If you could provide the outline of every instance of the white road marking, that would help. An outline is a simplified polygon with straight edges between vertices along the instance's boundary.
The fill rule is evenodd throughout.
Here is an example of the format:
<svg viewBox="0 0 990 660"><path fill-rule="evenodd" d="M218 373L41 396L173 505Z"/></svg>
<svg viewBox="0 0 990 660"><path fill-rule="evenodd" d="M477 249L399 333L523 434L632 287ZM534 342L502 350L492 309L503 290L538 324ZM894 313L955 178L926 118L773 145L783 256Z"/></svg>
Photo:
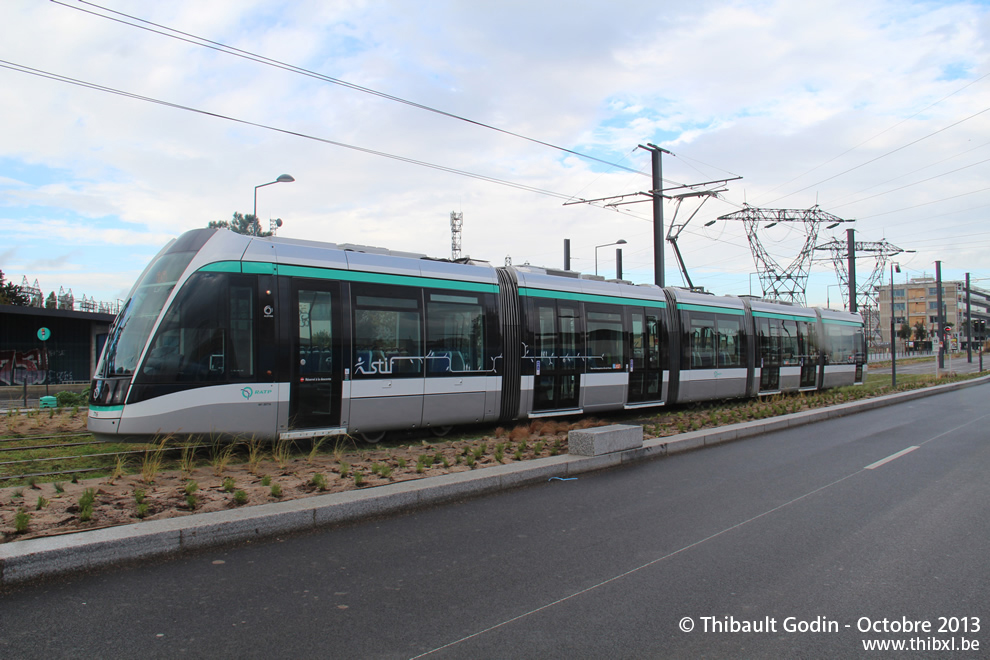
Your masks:
<svg viewBox="0 0 990 660"><path fill-rule="evenodd" d="M911 446L867 466L864 469L872 470L898 458L919 448L919 446Z"/></svg>

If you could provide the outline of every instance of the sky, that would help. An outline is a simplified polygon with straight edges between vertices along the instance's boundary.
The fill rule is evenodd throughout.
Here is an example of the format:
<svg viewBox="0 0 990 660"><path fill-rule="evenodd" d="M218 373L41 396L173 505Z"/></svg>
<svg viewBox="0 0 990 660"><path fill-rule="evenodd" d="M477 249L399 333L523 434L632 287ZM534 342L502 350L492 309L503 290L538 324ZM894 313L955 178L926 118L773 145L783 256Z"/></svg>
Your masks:
<svg viewBox="0 0 990 660"><path fill-rule="evenodd" d="M647 1L304 0L275 1L7 0L0 7L0 268L10 282L37 281L45 293L61 288L102 301L122 299L147 263L167 241L183 232L253 210L255 192L261 223L280 217L278 236L377 246L448 258L451 254L450 213L463 213L462 253L478 260L562 268L564 239L570 239L573 270L615 276L615 242L622 238L624 279L653 284L653 219L648 200L617 207L568 202L647 192L650 188L650 143L663 147L664 188L731 178L717 198L665 202L665 222L689 220L677 240L693 283L717 294L760 294L756 265L742 222L716 219L744 208L820 210L854 222L819 232L817 245L845 239L851 226L858 242L900 248L898 280L933 275L940 260L944 280L971 276L975 285L990 288L990 2L885 0ZM797 257L806 239L804 224L782 223L756 231L764 248L782 269ZM807 286L808 303L839 308L844 296L828 251L819 250ZM668 244L665 284L685 284ZM865 279L876 267L876 254L860 252L856 274ZM283 173L296 181L264 186Z"/></svg>

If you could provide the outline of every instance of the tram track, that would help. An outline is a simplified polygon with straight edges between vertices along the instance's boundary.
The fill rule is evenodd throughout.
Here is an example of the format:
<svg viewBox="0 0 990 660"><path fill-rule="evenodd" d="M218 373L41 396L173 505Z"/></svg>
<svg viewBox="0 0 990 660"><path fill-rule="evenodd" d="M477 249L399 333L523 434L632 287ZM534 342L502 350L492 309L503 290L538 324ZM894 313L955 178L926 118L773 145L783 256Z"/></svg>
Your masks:
<svg viewBox="0 0 990 660"><path fill-rule="evenodd" d="M61 438L69 438L90 436L93 434L86 432L79 433L52 435L41 436L27 435L20 435L0 438L0 443L4 443L29 440L51 440Z"/></svg>

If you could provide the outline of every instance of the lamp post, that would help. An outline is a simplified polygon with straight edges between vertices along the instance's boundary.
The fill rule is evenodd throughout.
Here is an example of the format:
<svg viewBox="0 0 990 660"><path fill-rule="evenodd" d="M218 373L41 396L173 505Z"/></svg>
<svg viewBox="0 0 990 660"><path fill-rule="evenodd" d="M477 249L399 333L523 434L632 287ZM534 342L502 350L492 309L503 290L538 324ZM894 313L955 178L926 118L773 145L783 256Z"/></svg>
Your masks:
<svg viewBox="0 0 990 660"><path fill-rule="evenodd" d="M256 224L258 222L257 213L257 192L258 188L272 185L278 183L293 182L296 180L290 175L286 174L282 174L274 181L264 184L259 185L254 187L254 211L253 213Z"/></svg>
<svg viewBox="0 0 990 660"><path fill-rule="evenodd" d="M627 244L627 241L623 239L619 239L618 241L606 244L595 246L595 275L598 275L598 267L597 250L601 247L605 247L613 245L618 245Z"/></svg>
<svg viewBox="0 0 990 660"><path fill-rule="evenodd" d="M890 334L892 381L892 388L896 388L896 354L895 331L895 316L894 293L894 277L895 267L897 273L902 272L899 264L895 262L891 262L890 288L891 308Z"/></svg>

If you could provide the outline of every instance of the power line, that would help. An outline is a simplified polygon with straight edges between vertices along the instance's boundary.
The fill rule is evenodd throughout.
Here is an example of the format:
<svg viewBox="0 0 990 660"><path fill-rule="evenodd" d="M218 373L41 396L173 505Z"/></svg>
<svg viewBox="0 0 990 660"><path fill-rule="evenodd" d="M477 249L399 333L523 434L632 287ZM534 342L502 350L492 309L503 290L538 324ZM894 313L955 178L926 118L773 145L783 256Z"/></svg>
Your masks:
<svg viewBox="0 0 990 660"><path fill-rule="evenodd" d="M454 174L565 200L571 199L570 195L547 190L450 167L340 142L307 134L204 110L116 89L3 60L0 60L0 67L31 75L107 93L212 117L323 143L364 153Z"/></svg>
<svg viewBox="0 0 990 660"><path fill-rule="evenodd" d="M990 190L990 187L986 188L975 190L944 198L907 207L866 216L860 216L858 219L862 220L881 216L922 207L928 205L935 204Z"/></svg>
<svg viewBox="0 0 990 660"><path fill-rule="evenodd" d="M804 191L849 173L923 141L989 111L990 111L990 106L976 113L910 142L834 175L778 198L770 202L770 205L780 200L790 196Z"/></svg>
<svg viewBox="0 0 990 660"><path fill-rule="evenodd" d="M830 206L831 209L842 208L840 207L859 203L871 199L917 185L928 182L941 177L956 173L963 170L979 165L990 162L990 158L968 165L921 180L879 193L839 205L835 206Z"/></svg>
<svg viewBox="0 0 990 660"><path fill-rule="evenodd" d="M990 72L970 82L921 110L850 148L834 157L771 189L766 194L770 193L811 173L853 151L912 119L932 108L949 98L986 78L990 76ZM791 195L796 194L830 180L826 179L817 183L774 200L768 204L772 204Z"/></svg>
<svg viewBox="0 0 990 660"><path fill-rule="evenodd" d="M924 166L892 178L872 185L858 191L848 193L824 205L830 208L839 208L834 203L856 195L898 180L933 167L971 152L989 146L990 142L986 142L982 144L946 157L940 160L929 163Z"/></svg>
<svg viewBox="0 0 990 660"><path fill-rule="evenodd" d="M647 173L556 145L423 104L365 87L241 49L230 46L127 14L84 0L77 0L81 3L147 25L140 25L83 8L69 5L59 0L49 0L56 4L98 17L181 41L245 59L269 66L334 84L454 119L544 146L585 159L649 177Z"/></svg>

